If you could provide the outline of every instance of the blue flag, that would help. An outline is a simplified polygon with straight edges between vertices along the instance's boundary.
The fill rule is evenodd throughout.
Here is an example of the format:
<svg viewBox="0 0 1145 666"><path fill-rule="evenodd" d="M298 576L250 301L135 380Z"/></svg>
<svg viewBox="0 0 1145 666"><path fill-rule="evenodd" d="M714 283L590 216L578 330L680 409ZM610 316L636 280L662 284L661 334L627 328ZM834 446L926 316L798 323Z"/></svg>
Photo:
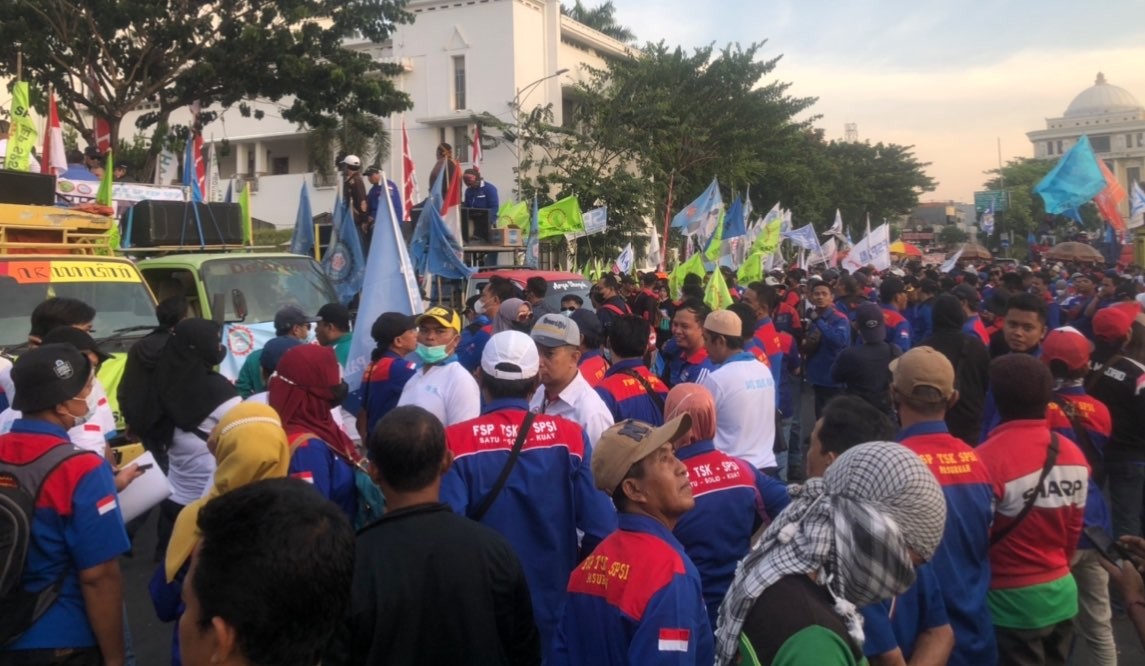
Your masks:
<svg viewBox="0 0 1145 666"><path fill-rule="evenodd" d="M425 310L419 291L415 274L389 197L382 197L377 210L365 274L364 284L369 286L362 291L354 326L355 331L344 371L345 379L351 391L343 407L355 414L362 402L357 394L364 372L368 368L375 343L368 333L376 320L384 312L397 312L408 315L419 314Z"/></svg>
<svg viewBox="0 0 1145 666"><path fill-rule="evenodd" d="M684 235L691 236L699 233L700 237L706 239L711 236L717 226L722 200L717 181L714 177L712 182L706 190L695 200L678 213L672 220L670 227L681 230Z"/></svg>
<svg viewBox="0 0 1145 666"><path fill-rule="evenodd" d="M233 180L228 181L228 187L224 199L224 203L232 203L233 193Z"/></svg>
<svg viewBox="0 0 1145 666"><path fill-rule="evenodd" d="M336 207L334 221L334 232L329 246L322 261L324 271L334 285L336 291L343 305L348 305L363 286L365 263L360 238L347 202L342 202Z"/></svg>
<svg viewBox="0 0 1145 666"><path fill-rule="evenodd" d="M1054 214L1061 213L1070 208L1075 208L1087 202L1102 191L1107 185L1087 136L1082 136L1078 142L1068 151L1034 189L1043 199L1046 211Z"/></svg>
<svg viewBox="0 0 1145 666"><path fill-rule="evenodd" d="M447 228L445 222L436 206L425 206L429 213L428 238L428 250L425 263L427 272L435 276L439 276L446 279L467 279L476 271L468 266L457 256L461 253L461 248Z"/></svg>
<svg viewBox="0 0 1145 666"><path fill-rule="evenodd" d="M539 268L539 219L537 198L535 194L533 203L529 236L525 249L524 265L529 268Z"/></svg>
<svg viewBox="0 0 1145 666"><path fill-rule="evenodd" d="M189 138L186 143L184 158L182 185L190 188L191 198L191 202L203 202L203 194L199 188L196 173L195 163L193 155L193 139Z"/></svg>
<svg viewBox="0 0 1145 666"><path fill-rule="evenodd" d="M733 202L725 214L722 240L727 240L746 235L746 231L745 212L743 200L737 195Z"/></svg>
<svg viewBox="0 0 1145 666"><path fill-rule="evenodd" d="M790 241L794 244L806 250L818 252L820 246L816 232L811 224L807 224L797 229L781 233L782 237Z"/></svg>
<svg viewBox="0 0 1145 666"><path fill-rule="evenodd" d="M1079 209L1077 207L1073 207L1065 210L1060 213L1063 216L1073 220L1079 224L1084 224L1084 222Z"/></svg>
<svg viewBox="0 0 1145 666"><path fill-rule="evenodd" d="M313 218L307 184L304 179L302 186L299 205L296 217L296 221L291 240L290 251L295 254L314 256L315 242Z"/></svg>

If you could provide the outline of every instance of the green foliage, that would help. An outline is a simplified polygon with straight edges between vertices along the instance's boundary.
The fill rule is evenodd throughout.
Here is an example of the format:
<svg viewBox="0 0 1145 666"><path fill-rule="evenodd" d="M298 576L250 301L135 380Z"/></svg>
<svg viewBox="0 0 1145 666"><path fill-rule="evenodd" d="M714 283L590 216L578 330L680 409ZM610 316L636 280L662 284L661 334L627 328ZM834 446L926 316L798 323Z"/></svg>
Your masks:
<svg viewBox="0 0 1145 666"><path fill-rule="evenodd" d="M308 157L311 169L324 176L331 176L334 171L334 145L338 146L348 154L359 155L364 166L379 164L388 154L390 147L390 137L381 118L370 114L355 113L338 119L336 126L324 126L313 129L306 137Z"/></svg>
<svg viewBox="0 0 1145 666"><path fill-rule="evenodd" d="M1055 165L1055 161L1030 158L1020 158L1008 161L1003 167L986 172L993 175L984 184L984 188L990 190L1006 190L1009 194L1009 209L995 215L995 234L1011 231L1023 238L1030 232L1038 230L1045 224L1051 228L1063 228L1071 232L1077 231L1077 223L1071 219L1060 215L1047 215L1042 198L1032 190ZM1097 231L1101 230L1101 222L1093 204L1085 204L1080 210L1085 228Z"/></svg>
<svg viewBox="0 0 1145 666"><path fill-rule="evenodd" d="M608 0L593 8L586 7L580 0L576 0L570 8L562 4L561 11L576 21L605 34L619 41L626 43L634 42L636 38L635 33L629 28L618 23L615 18L615 7L612 0Z"/></svg>
<svg viewBox="0 0 1145 666"><path fill-rule="evenodd" d="M937 240L944 245L955 245L969 241L969 234L954 224L949 224L942 227L937 234Z"/></svg>
<svg viewBox="0 0 1145 666"><path fill-rule="evenodd" d="M395 25L413 20L404 9L406 0L209 0L191 3L175 0L0 0L0 70L0 74L14 74L17 51L24 53L23 76L42 87L53 85L59 100L61 120L79 129L90 144L95 142L92 129L78 120L87 112L106 119L111 126L113 143L118 143L120 123L127 113L151 104L155 107L139 119L139 129L156 128L156 153L170 133L166 123L172 111L195 102L237 107L245 114L252 114L248 99L291 100L282 111L283 119L312 127L335 127L338 117L359 114L382 116L409 108L408 95L397 90L389 77L398 72L397 65L375 62L368 54L344 48L345 39L382 42L392 34ZM214 120L204 113L201 122Z"/></svg>

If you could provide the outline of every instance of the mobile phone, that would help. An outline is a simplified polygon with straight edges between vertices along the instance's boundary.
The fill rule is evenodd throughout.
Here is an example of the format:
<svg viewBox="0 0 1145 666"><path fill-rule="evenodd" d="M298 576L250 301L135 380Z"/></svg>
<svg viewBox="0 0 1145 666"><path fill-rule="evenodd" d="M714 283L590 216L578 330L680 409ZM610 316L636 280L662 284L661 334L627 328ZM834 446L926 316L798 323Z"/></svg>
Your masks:
<svg viewBox="0 0 1145 666"><path fill-rule="evenodd" d="M1120 566L1122 561L1129 559L1129 554L1121 545L1116 542L1099 526L1086 526L1084 530L1085 535L1093 542L1099 553L1115 565Z"/></svg>
<svg viewBox="0 0 1145 666"><path fill-rule="evenodd" d="M139 471L146 471L152 468L155 465L152 463L148 463L144 464L140 464L138 467Z"/></svg>

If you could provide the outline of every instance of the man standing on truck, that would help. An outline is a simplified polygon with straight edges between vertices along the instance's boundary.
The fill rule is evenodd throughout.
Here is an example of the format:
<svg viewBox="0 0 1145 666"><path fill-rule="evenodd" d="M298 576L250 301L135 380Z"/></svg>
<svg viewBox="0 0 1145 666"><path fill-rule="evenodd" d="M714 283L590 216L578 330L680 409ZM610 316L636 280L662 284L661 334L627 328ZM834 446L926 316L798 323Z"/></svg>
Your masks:
<svg viewBox="0 0 1145 666"><path fill-rule="evenodd" d="M355 224L363 238L367 237L370 227L368 215L368 204L366 188L360 172L361 164L360 158L355 155L347 155L344 159L343 202L349 206L354 219Z"/></svg>

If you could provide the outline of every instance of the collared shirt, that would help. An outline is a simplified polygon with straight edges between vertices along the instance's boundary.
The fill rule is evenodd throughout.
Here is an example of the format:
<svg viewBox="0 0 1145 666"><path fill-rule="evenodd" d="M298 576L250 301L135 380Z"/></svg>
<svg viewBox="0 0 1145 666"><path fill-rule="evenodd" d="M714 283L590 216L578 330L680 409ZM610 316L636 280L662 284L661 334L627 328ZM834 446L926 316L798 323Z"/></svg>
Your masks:
<svg viewBox="0 0 1145 666"><path fill-rule="evenodd" d="M814 386L838 387L840 385L831 379L830 372L836 358L850 343L851 337L850 320L836 308L826 308L817 319L809 323L809 336L811 331L818 330L821 336L819 346L806 358L806 379Z"/></svg>
<svg viewBox="0 0 1145 666"><path fill-rule="evenodd" d="M701 383L704 379L715 367L709 358L706 349L702 346L689 354L677 346L675 339L671 339L665 345L662 353L666 361L666 378L662 376L669 386L690 382L695 383Z"/></svg>
<svg viewBox="0 0 1145 666"><path fill-rule="evenodd" d="M714 639L703 597L699 574L680 543L664 525L647 516L626 513L619 516L619 529L602 542L573 572L568 581L568 599L560 625L557 641L557 663L613 666L670 664L684 666L713 664L714 658Z"/></svg>
<svg viewBox="0 0 1145 666"><path fill-rule="evenodd" d="M746 341L744 349L752 353L761 361L766 363L771 369L774 379L778 385L782 378L783 349L779 333L770 317L764 317L756 322L756 327L753 336Z"/></svg>
<svg viewBox="0 0 1145 666"><path fill-rule="evenodd" d="M406 383L416 374L417 366L414 362L406 360L393 351L386 351L379 360L368 368L362 379L361 386L356 392L357 402L366 413L367 432L371 432L375 424L397 405Z"/></svg>
<svg viewBox="0 0 1145 666"><path fill-rule="evenodd" d="M495 217L500 207L499 200L499 195L496 187L486 181L482 180L480 185L466 188L463 205L468 208L477 208L489 210L491 217ZM495 222L492 218L489 222Z"/></svg>
<svg viewBox="0 0 1145 666"><path fill-rule="evenodd" d="M79 572L115 559L130 548L119 506L112 470L104 458L90 453L81 453L67 459L47 475L36 502L30 529L30 543L21 581L24 590L39 591L63 576L59 597L20 638L0 650L19 650L92 647L97 644L85 610L85 604L78 576ZM0 436L0 460L13 465L27 464L68 439L67 432L50 422L32 419L19 419L13 424L11 433Z"/></svg>
<svg viewBox="0 0 1145 666"><path fill-rule="evenodd" d="M436 416L447 426L477 417L480 413L480 391L475 379L458 361L455 354L441 363L418 370L407 382L398 401L398 406L413 405L422 407Z"/></svg>
<svg viewBox="0 0 1145 666"><path fill-rule="evenodd" d="M348 359L351 349L353 333L349 331L344 333L335 341L329 346L334 350L336 358L340 366L344 369Z"/></svg>
<svg viewBox="0 0 1145 666"><path fill-rule="evenodd" d="M615 423L629 418L640 420L656 426L663 425L663 407L668 391L667 386L657 377L651 374L640 359L627 359L618 361L606 372L603 380L595 389L613 416ZM632 376L632 373L638 374L659 397L659 402L651 397L642 382Z"/></svg>
<svg viewBox="0 0 1145 666"><path fill-rule="evenodd" d="M700 383L710 391L714 399L717 419L716 447L727 454L741 458L761 469L777 466L774 452L776 400L776 386L770 369L758 362L752 354L742 351L729 358Z"/></svg>
<svg viewBox="0 0 1145 666"><path fill-rule="evenodd" d="M603 432L614 424L613 415L600 397L578 371L571 383L555 396L549 395L543 385L538 388L530 403L530 410L536 413L563 417L577 424L583 428L591 443L597 442Z"/></svg>

